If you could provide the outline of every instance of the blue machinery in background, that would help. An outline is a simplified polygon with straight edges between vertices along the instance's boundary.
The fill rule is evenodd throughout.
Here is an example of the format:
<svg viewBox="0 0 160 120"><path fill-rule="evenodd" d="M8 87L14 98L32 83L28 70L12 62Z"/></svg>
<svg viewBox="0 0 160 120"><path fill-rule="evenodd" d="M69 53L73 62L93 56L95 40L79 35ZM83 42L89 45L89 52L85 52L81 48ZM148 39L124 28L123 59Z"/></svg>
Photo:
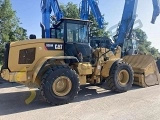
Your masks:
<svg viewBox="0 0 160 120"><path fill-rule="evenodd" d="M158 15L160 14L160 7L159 0L152 0L153 6L153 13L151 23L153 23L154 24Z"/></svg>
<svg viewBox="0 0 160 120"><path fill-rule="evenodd" d="M126 38L131 38L131 34L136 17L136 12L137 8L138 0L125 0L125 3L123 12L121 22L119 28L117 32L117 38L115 40L115 44L114 44L110 47L114 48L118 45L120 45L122 48ZM103 28L104 23L104 19L102 15L101 14L100 10L99 10L97 2L94 0L82 0L81 7L80 18L84 20L88 20L89 14L89 7L90 7L93 14L99 26L99 28ZM159 0L152 0L153 6L153 13L151 23L153 23L154 24L156 19L160 12Z"/></svg>
<svg viewBox="0 0 160 120"><path fill-rule="evenodd" d="M50 15L53 10L55 17L56 21L60 21L63 17L63 13L60 8L59 4L57 0L41 0L41 4L42 18L42 23L44 26L45 34L45 38L50 38L50 21L51 23L50 19Z"/></svg>
<svg viewBox="0 0 160 120"><path fill-rule="evenodd" d="M136 17L136 12L137 8L138 0L125 0L125 4L122 17L118 32L118 36L114 45L112 46L113 48L117 46L118 45L120 45L122 47L124 43L126 38L130 38L131 36L131 34L133 27ZM159 0L152 0L153 6L153 13L151 23L153 23L154 24L156 20L156 17L159 15L160 11Z"/></svg>
<svg viewBox="0 0 160 120"><path fill-rule="evenodd" d="M104 26L104 20L103 16L102 16L100 11L98 5L97 1L93 0L82 0L81 4L80 15L80 19L84 20L88 20L89 16L89 11L90 11L89 7L90 7L93 14L98 24L99 28L103 28Z"/></svg>
<svg viewBox="0 0 160 120"><path fill-rule="evenodd" d="M134 22L136 18L136 12L137 8L138 0L125 0L125 3L121 21L118 31L117 38L115 39L115 43L110 47L114 48L118 45L122 47L125 41L125 39L131 37L131 33L133 28ZM57 0L41 0L42 19L42 24L44 25L45 37L46 38L50 38L50 27L51 29L50 22L50 15L53 10L55 17L57 21L60 21L62 17L63 19L63 14L61 10ZM83 20L88 20L90 7L93 14L99 26L99 28L103 28L104 23L104 19L98 7L98 5L96 1L94 0L82 0L81 6L80 17ZM159 0L152 0L153 6L153 13L151 23L155 24L156 18L160 12Z"/></svg>

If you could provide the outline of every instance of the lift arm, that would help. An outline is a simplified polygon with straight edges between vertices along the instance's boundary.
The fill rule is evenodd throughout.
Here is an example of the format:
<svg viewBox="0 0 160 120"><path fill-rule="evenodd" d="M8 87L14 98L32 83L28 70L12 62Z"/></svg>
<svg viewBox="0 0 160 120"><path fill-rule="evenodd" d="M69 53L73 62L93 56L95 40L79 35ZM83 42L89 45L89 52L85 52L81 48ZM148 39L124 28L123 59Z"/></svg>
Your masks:
<svg viewBox="0 0 160 120"><path fill-rule="evenodd" d="M41 4L42 18L42 24L44 25L45 35L46 38L50 38L50 21L51 23L50 19L50 15L52 11L53 11L56 21L59 21L62 17L63 19L63 13L60 8L59 4L57 0L41 0Z"/></svg>
<svg viewBox="0 0 160 120"><path fill-rule="evenodd" d="M88 20L89 14L89 7L90 7L93 14L99 26L99 28L103 28L104 26L104 20L103 16L102 16L97 3L95 0L82 0L80 11L80 19L84 20Z"/></svg>

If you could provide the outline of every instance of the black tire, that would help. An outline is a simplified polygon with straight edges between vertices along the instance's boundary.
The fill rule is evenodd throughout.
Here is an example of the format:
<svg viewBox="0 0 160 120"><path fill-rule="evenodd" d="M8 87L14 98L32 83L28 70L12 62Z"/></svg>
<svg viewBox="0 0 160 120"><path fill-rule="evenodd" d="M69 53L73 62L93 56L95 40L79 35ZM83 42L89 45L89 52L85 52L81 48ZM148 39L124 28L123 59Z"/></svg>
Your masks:
<svg viewBox="0 0 160 120"><path fill-rule="evenodd" d="M133 82L134 78L134 74L132 68L129 64L122 62L117 62L114 66L110 71L110 76L107 78L106 83L107 87L112 91L117 92L125 92L129 90L130 89L131 89Z"/></svg>
<svg viewBox="0 0 160 120"><path fill-rule="evenodd" d="M56 66L52 68L51 68L43 75L41 83L41 93L43 97L44 97L46 101L52 105L58 105L65 104L69 102L74 99L77 95L79 90L79 80L78 76L76 72L70 68L66 66ZM63 80L67 81L65 83ZM63 84L62 85L62 80L63 82ZM59 91L57 90L60 89ZM56 87L53 87L54 86Z"/></svg>

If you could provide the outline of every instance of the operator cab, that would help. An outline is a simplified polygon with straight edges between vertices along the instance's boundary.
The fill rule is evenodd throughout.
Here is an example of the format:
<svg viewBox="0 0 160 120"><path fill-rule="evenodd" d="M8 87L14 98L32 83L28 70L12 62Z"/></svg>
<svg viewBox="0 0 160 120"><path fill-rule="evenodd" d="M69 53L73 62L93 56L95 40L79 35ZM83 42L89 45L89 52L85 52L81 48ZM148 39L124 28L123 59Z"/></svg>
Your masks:
<svg viewBox="0 0 160 120"><path fill-rule="evenodd" d="M91 48L89 40L89 21L87 20L72 19L64 18L66 19L61 19L61 21L57 24L53 26L54 27L49 30L51 30L50 33L51 33L50 36L52 38L63 39L64 41L64 51L66 56L73 56L77 57L80 61L86 62L90 62L91 58Z"/></svg>

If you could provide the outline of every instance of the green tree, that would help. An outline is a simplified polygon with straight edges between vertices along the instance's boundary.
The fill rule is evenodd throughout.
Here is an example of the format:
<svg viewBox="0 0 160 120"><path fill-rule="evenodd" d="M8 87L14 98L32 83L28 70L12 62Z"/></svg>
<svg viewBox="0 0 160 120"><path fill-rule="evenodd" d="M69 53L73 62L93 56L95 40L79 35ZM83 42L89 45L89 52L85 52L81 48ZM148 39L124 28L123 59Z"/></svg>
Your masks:
<svg viewBox="0 0 160 120"><path fill-rule="evenodd" d="M93 13L92 15L92 11L91 14L89 16L89 20L93 21L92 22L91 28L92 36L99 37L100 37L104 36L109 37L109 31L106 31L106 30L108 23L106 22L104 22L104 28L102 29L99 28L98 25L97 21L95 19ZM103 16L104 16L104 15L103 14Z"/></svg>
<svg viewBox="0 0 160 120"><path fill-rule="evenodd" d="M0 63L2 62L4 49L4 44L7 42L19 40L27 39L27 31L23 28L19 26L20 23L18 18L16 17L16 13L12 8L10 1L11 0L0 0L0 12L1 10L0 15L0 43L1 41L0 48Z"/></svg>
<svg viewBox="0 0 160 120"><path fill-rule="evenodd" d="M68 2L67 5L60 5L61 10L63 11L64 17L69 18L79 19L79 10L77 5L72 3L73 2Z"/></svg>
<svg viewBox="0 0 160 120"><path fill-rule="evenodd" d="M136 33L136 37L138 38L139 49L140 53L150 54L153 55L154 58L160 57L159 56L158 48L157 50L156 48L151 46L151 42L147 40L147 36L145 32L143 30L139 29L135 29L134 32Z"/></svg>

